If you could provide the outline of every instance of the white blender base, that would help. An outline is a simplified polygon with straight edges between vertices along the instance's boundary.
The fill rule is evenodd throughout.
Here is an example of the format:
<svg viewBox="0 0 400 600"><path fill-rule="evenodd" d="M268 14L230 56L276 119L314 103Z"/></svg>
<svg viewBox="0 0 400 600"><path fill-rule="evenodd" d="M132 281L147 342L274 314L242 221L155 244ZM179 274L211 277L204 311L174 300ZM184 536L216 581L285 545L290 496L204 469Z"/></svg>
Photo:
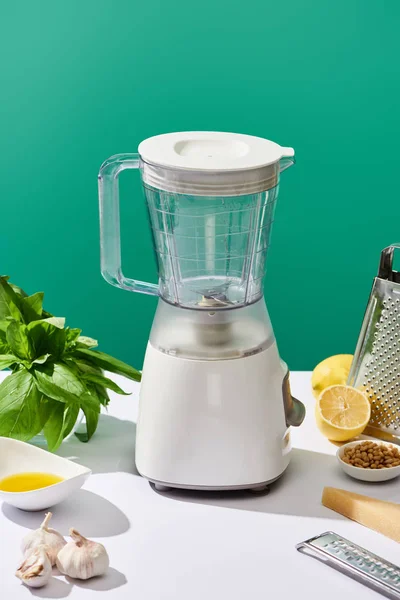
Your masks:
<svg viewBox="0 0 400 600"><path fill-rule="evenodd" d="M136 466L141 475L159 486L206 490L243 489L265 486L280 477L289 463L290 439L285 416L283 396L283 382L288 368L280 360L275 340L267 349L249 357L225 360L205 361L177 358L159 351L149 343L146 352L140 395L140 403L136 445Z"/></svg>

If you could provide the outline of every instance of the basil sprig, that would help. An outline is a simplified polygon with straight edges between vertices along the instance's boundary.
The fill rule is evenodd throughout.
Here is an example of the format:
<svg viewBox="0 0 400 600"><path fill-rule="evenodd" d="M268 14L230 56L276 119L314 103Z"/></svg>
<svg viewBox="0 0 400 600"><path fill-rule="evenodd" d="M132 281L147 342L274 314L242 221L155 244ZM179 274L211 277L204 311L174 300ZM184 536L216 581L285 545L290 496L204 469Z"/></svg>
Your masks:
<svg viewBox="0 0 400 600"><path fill-rule="evenodd" d="M80 409L84 412L86 419L86 433L76 436L82 441L88 441L97 429L101 406L107 406L109 402L108 389L120 394L126 394L115 382L104 376L103 369L138 381L142 378L140 372L127 364L102 352L96 351L97 341L81 335L81 329L65 327L65 318L55 317L43 309L43 293L39 292L29 296L21 288L10 283L8 277L0 276L0 370L8 368L13 372L0 384L0 436L10 437L27 442L43 430L50 451L56 450L75 425Z"/></svg>

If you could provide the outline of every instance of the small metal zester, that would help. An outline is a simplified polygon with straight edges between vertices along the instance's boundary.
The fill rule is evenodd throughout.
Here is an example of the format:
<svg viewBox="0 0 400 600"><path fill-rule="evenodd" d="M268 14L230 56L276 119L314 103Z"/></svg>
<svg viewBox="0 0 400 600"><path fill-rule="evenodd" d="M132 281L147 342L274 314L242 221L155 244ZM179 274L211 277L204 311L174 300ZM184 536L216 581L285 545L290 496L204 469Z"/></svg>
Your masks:
<svg viewBox="0 0 400 600"><path fill-rule="evenodd" d="M348 576L392 599L400 600L400 568L393 564L344 538L333 532L329 531L307 540L296 545L296 549L321 561Z"/></svg>
<svg viewBox="0 0 400 600"><path fill-rule="evenodd" d="M372 288L349 375L348 384L357 387L363 387L368 395L371 402L371 418L368 426L364 433L383 439L399 443L400 433L400 272L393 271L393 259L395 249L400 249L400 244L394 244L382 250L378 274L374 280Z"/></svg>

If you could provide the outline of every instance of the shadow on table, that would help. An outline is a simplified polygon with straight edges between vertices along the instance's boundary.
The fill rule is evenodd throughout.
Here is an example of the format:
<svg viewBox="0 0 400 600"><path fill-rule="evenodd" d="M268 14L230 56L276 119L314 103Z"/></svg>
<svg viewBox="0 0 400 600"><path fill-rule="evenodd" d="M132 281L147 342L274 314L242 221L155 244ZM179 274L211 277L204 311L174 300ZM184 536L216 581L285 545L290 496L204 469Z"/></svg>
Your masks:
<svg viewBox="0 0 400 600"><path fill-rule="evenodd" d="M349 477L340 470L335 456L299 449L293 449L290 465L285 473L278 481L271 485L269 493L253 493L249 491L209 492L203 492L184 490L171 490L164 492L156 492L167 498L177 501L211 505L228 508L273 514L279 514L318 518L345 519L341 515L322 506L321 501L322 491L325 486L336 487L386 500L390 497L391 501L400 502L400 489L396 480L374 484L357 481Z"/></svg>
<svg viewBox="0 0 400 600"><path fill-rule="evenodd" d="M71 525L88 537L108 537L122 534L130 528L130 522L124 513L112 503L99 495L87 490L81 489L63 502L52 508L54 522L58 531L64 536L68 535ZM3 502L2 511L6 518L24 527L35 529L39 527L44 517L45 511L32 512L22 511Z"/></svg>
<svg viewBox="0 0 400 600"><path fill-rule="evenodd" d="M50 579L47 585L41 588L28 588L32 595L41 598L47 598L51 599L66 598L71 592L73 586L64 580L54 577Z"/></svg>
<svg viewBox="0 0 400 600"><path fill-rule="evenodd" d="M119 571L115 569L110 567L105 575L101 577L96 577L92 579L84 581L75 580L68 577L66 579L72 586L74 585L80 588L93 590L100 591L109 591L115 589L124 585L127 583L127 579L125 575Z"/></svg>
<svg viewBox="0 0 400 600"><path fill-rule="evenodd" d="M45 587L36 589L34 588L29 588L33 596L41 598L48 598L52 599L65 598L71 593L74 586L90 590L99 591L110 591L119 588L127 583L127 579L125 575L114 568L110 567L105 575L100 577L96 577L85 581L81 581L67 577L65 579L53 577Z"/></svg>
<svg viewBox="0 0 400 600"><path fill-rule="evenodd" d="M139 475L135 465L135 454L136 424L131 421L122 420L106 414L101 414L97 430L90 443L82 443L74 436L63 443L57 452L58 455L74 460L90 468L93 473L124 472Z"/></svg>

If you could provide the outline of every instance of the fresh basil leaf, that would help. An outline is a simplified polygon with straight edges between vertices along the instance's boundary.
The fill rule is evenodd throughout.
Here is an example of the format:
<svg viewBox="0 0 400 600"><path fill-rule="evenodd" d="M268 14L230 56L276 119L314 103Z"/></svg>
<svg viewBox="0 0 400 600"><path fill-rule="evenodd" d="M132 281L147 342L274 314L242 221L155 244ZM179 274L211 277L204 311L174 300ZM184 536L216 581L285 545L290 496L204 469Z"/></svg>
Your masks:
<svg viewBox="0 0 400 600"><path fill-rule="evenodd" d="M87 389L84 385L71 369L66 365L62 363L47 363L43 365L34 365L34 373L37 383L38 389L44 394L62 403L80 403L85 396L89 395Z"/></svg>
<svg viewBox="0 0 400 600"><path fill-rule="evenodd" d="M28 295L23 289L16 285L9 282L9 284L15 293L19 296L23 298L28 296ZM9 279L8 277L7 280Z"/></svg>
<svg viewBox="0 0 400 600"><path fill-rule="evenodd" d="M50 407L50 413L43 428L43 433L45 437L49 451L55 451L61 443L63 438L62 435L64 420L64 413L67 409L67 405L55 401Z"/></svg>
<svg viewBox="0 0 400 600"><path fill-rule="evenodd" d="M47 353L47 354L44 355L37 358L32 361L32 364L44 364L51 355Z"/></svg>
<svg viewBox="0 0 400 600"><path fill-rule="evenodd" d="M81 330L76 328L72 328L67 327L65 330L66 334L66 343L67 347L68 347L75 343L81 333Z"/></svg>
<svg viewBox="0 0 400 600"><path fill-rule="evenodd" d="M87 442L91 439L97 429L99 418L100 413L98 412L83 406L82 409L85 415L86 419Z"/></svg>
<svg viewBox="0 0 400 600"><path fill-rule="evenodd" d="M49 319L54 317L54 315L53 315L47 311L43 309L42 314L42 318L45 319Z"/></svg>
<svg viewBox="0 0 400 600"><path fill-rule="evenodd" d="M26 322L35 321L42 318L42 307L44 295L42 292L38 292L32 295L20 299L20 308L24 316Z"/></svg>
<svg viewBox="0 0 400 600"><path fill-rule="evenodd" d="M48 359L51 355L47 354L33 360L20 360L20 363L26 367L29 371L31 369L33 365L37 364L40 365L46 363Z"/></svg>
<svg viewBox="0 0 400 600"><path fill-rule="evenodd" d="M19 301L18 297L11 286L7 283L6 278L0 277L0 319L4 319L7 317L11 317L19 321L23 321L22 315L18 307L18 303Z"/></svg>
<svg viewBox="0 0 400 600"><path fill-rule="evenodd" d="M97 347L98 345L98 341L92 338L84 336L79 336L77 340L77 345L78 347L89 348Z"/></svg>
<svg viewBox="0 0 400 600"><path fill-rule="evenodd" d="M100 401L103 406L107 407L110 401L107 390L101 386L99 385L94 385L95 388Z"/></svg>
<svg viewBox="0 0 400 600"><path fill-rule="evenodd" d="M83 443L87 443L89 440L87 432L75 432L75 435L79 441Z"/></svg>
<svg viewBox="0 0 400 600"><path fill-rule="evenodd" d="M81 372L76 364L74 360L68 360L68 358L63 358L62 363L66 365L74 374L80 381L81 379ZM85 387L87 387L85 383Z"/></svg>
<svg viewBox="0 0 400 600"><path fill-rule="evenodd" d="M59 447L63 440L72 430L77 420L80 408L78 403L66 405L58 402L56 402L53 406L49 417L44 426L43 431L50 451L54 451Z"/></svg>
<svg viewBox="0 0 400 600"><path fill-rule="evenodd" d="M48 318L44 318L43 321L55 326L56 327L60 329L64 329L66 319L63 317L57 317L51 316Z"/></svg>
<svg viewBox="0 0 400 600"><path fill-rule="evenodd" d="M11 321L7 329L6 335L7 341L13 354L19 358L25 360L32 360L34 356L34 349L27 332L27 327L22 323L15 321Z"/></svg>
<svg viewBox="0 0 400 600"><path fill-rule="evenodd" d="M10 322L14 320L12 317L7 317L4 319L0 320L0 332L5 335L3 336L5 337L6 332L10 323Z"/></svg>
<svg viewBox="0 0 400 600"><path fill-rule="evenodd" d="M82 360L78 360L74 357L71 359L66 359L65 362L72 368L73 368L78 375L80 379L86 379L82 376L85 374L102 375L103 373L102 369L86 362ZM100 402L103 406L107 407L110 401L108 394L105 388L100 385L94 384L90 384L88 380L86 384L89 391L94 394L98 396Z"/></svg>
<svg viewBox="0 0 400 600"><path fill-rule="evenodd" d="M35 358L47 354L51 354L54 359L59 358L63 354L65 346L65 330L61 329L45 320L38 320L30 323L27 327L27 333L33 345Z"/></svg>
<svg viewBox="0 0 400 600"><path fill-rule="evenodd" d="M73 405L68 405L67 409L64 414L64 422L63 435L63 439L69 435L75 425L79 415L80 410L80 406L77 404Z"/></svg>
<svg viewBox="0 0 400 600"><path fill-rule="evenodd" d="M103 376L104 375L89 373L82 374L81 379L100 385L122 395L131 395L123 391L115 382L110 379Z"/></svg>
<svg viewBox="0 0 400 600"><path fill-rule="evenodd" d="M7 377L0 385L0 436L11 437L23 441L28 441L42 430L42 425L40 417L39 406L41 395L35 384L35 379L26 369L22 369L17 372Z"/></svg>
<svg viewBox="0 0 400 600"><path fill-rule="evenodd" d="M18 362L18 358L13 355L8 354L4 354L0 356L0 370L2 370L8 368L13 364L17 362Z"/></svg>
<svg viewBox="0 0 400 600"><path fill-rule="evenodd" d="M42 430L50 417L53 409L54 405L59 404L62 406L64 405L42 394L39 410L42 427Z"/></svg>
<svg viewBox="0 0 400 600"><path fill-rule="evenodd" d="M10 353L10 348L8 344L0 337L0 356L6 354Z"/></svg>
<svg viewBox="0 0 400 600"><path fill-rule="evenodd" d="M89 394L81 400L81 407L86 417L86 421L87 441L89 441L95 432L97 428L101 407L98 397L91 394Z"/></svg>
<svg viewBox="0 0 400 600"><path fill-rule="evenodd" d="M108 406L110 400L108 396L107 390L103 387L97 384L89 382L86 382L87 387L89 392L92 396L96 397L98 401L102 406L107 407L107 404Z"/></svg>
<svg viewBox="0 0 400 600"><path fill-rule="evenodd" d="M7 342L6 336L6 332L1 329L0 330L0 355L10 353L10 348Z"/></svg>
<svg viewBox="0 0 400 600"><path fill-rule="evenodd" d="M136 381L141 381L141 373L129 365L102 352L88 349L76 348L73 354L94 364L101 368L129 378Z"/></svg>
<svg viewBox="0 0 400 600"><path fill-rule="evenodd" d="M79 370L79 372L83 373L87 373L102 374L103 370L92 363L86 361L81 359L78 359L74 356L69 358L69 362L73 362Z"/></svg>
<svg viewBox="0 0 400 600"><path fill-rule="evenodd" d="M82 409L85 406L89 409L99 412L100 412L101 408L99 399L93 387L91 385L90 392L81 397L80 402Z"/></svg>

